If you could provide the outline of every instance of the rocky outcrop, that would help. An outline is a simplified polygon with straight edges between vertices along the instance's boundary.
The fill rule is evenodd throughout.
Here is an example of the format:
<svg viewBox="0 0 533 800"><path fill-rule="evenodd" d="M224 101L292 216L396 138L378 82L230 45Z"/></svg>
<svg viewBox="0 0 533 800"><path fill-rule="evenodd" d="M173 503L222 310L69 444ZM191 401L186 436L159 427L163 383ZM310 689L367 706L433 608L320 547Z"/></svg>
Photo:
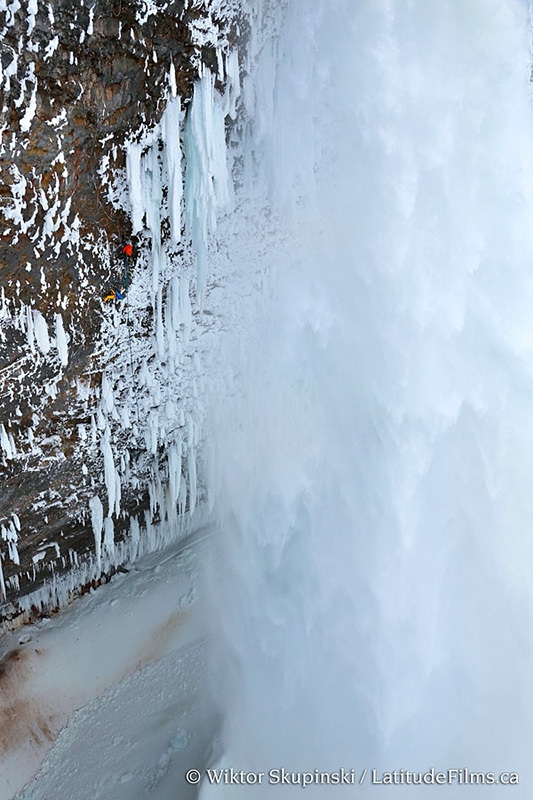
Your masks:
<svg viewBox="0 0 533 800"><path fill-rule="evenodd" d="M148 399L153 346L142 347L142 337L152 335L157 306L174 301L179 313L192 315L189 282L169 275L159 288L144 275L155 238L137 231L128 281L138 282L125 307L104 306L102 298L111 284L124 283L121 243L132 235L129 208L120 197L127 182L126 161L128 145L157 126L171 96L178 94L186 109L200 65L218 66L214 38L193 36L208 12L183 0L167 3L97 0L89 6L81 0L55 0L49 4L0 2L1 77L0 230L1 301L0 306L0 610L4 617L17 615L23 598L59 574L79 567L87 554L94 560L98 513L112 520L112 531L102 529L101 539L113 550L141 524L152 525L162 515L152 489L160 474L187 473L191 462L159 442L147 446L149 411L163 401ZM186 245L174 243L170 257L187 272ZM114 511L105 507L115 475L120 496ZM180 441L194 438L190 421L183 412L176 425L187 431ZM98 559L98 569L79 574L94 582L106 568ZM191 496L180 491L178 512L191 506ZM120 403L134 409L128 420L118 419ZM169 224L163 218L160 236L169 238ZM151 143L155 160L164 144ZM79 590L79 575L70 588ZM121 558L110 559L114 569Z"/></svg>

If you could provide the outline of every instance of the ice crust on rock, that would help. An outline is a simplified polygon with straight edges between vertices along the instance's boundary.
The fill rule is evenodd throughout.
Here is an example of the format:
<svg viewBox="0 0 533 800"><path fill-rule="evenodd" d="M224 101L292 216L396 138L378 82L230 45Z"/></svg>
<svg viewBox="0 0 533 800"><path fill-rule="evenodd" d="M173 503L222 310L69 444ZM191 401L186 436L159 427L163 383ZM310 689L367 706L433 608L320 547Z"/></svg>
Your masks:
<svg viewBox="0 0 533 800"><path fill-rule="evenodd" d="M206 496L201 457L205 405L200 387L205 386L205 355L216 318L216 306L207 298L211 238L216 229L218 215L229 209L231 203L225 121L234 118L240 90L239 59L210 18L199 37L217 44L222 93L215 86L216 75L199 63L199 74L190 103L184 104L178 94L174 65L169 64L167 105L157 126L133 131L125 149L125 170L115 169L117 143L109 140L99 171L101 186L111 203L129 213L137 250L127 278L127 303L107 308L91 374L101 373L101 381L78 381L77 396L81 417L88 418L74 428L83 462L86 523L93 529L93 553L57 553L57 566L73 565L68 577L54 575L55 561L39 550L33 564L34 577L47 567L54 573L38 592L20 601L20 608L55 606L71 592L76 583L83 584L124 560L163 546L202 517ZM77 331L68 324L66 297L59 291L55 306L46 311L2 295L1 319L24 334L23 358L48 374L30 426L22 434L6 420L0 426L0 451L4 462L23 458L29 452L54 462L65 458L60 439L48 436L46 453L35 436L43 403L58 396L78 342ZM104 269L112 262L106 244L81 232L81 221L71 210L71 198L65 195L63 182L68 176L59 169L50 182L31 185L14 163L11 168L10 201L3 216L13 226L15 243L20 234L31 233L36 262L60 230L72 251L95 248ZM37 80L32 62L22 75L20 60L15 52L1 74L5 92L16 75L22 87L16 99L23 132L30 132L36 110ZM125 515L122 494L147 491L149 508L130 518L129 533L118 533ZM55 164L65 165L61 134L67 124L67 113L58 103L54 118L46 121L59 144ZM49 62L61 44L55 31L40 56ZM27 8L28 37L34 32L38 1L29 0ZM41 291L50 292L46 265L40 264ZM95 8L88 7L89 20L81 34L92 36ZM7 7L6 25L12 25L16 9L14 3ZM1 145L5 154L15 147L15 139ZM90 289L87 276L80 273L82 291ZM52 5L48 6L49 23L55 25ZM0 553L11 560L15 549ZM37 209L43 221L35 226ZM111 367L104 362L111 353Z"/></svg>

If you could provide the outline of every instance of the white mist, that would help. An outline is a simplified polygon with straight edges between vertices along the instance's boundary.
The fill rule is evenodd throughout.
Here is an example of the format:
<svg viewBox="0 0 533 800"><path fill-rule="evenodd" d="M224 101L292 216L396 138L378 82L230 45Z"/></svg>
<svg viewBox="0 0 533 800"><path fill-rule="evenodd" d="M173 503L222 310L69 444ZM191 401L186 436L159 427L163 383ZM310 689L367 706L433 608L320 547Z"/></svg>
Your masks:
<svg viewBox="0 0 533 800"><path fill-rule="evenodd" d="M225 714L223 766L256 771L334 769L420 770L457 768L520 772L519 787L348 787L352 797L502 797L532 797L533 693L533 134L530 83L530 32L525 6L508 0L289 0L249 6L253 20L242 136L234 151L241 157L235 214L218 227L219 254L232 278L220 293L231 332L221 340L210 458L212 505L221 532L210 573L217 642L215 678ZM218 787L214 792L226 797L288 797L302 789L264 785L255 787ZM345 796L339 787L306 788L305 798Z"/></svg>

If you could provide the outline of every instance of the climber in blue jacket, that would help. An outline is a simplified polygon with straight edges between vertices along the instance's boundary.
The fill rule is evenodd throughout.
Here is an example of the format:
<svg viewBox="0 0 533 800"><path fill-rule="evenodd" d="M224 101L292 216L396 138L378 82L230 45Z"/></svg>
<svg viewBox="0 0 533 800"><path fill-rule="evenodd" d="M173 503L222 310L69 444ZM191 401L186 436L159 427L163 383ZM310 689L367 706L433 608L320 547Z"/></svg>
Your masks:
<svg viewBox="0 0 533 800"><path fill-rule="evenodd" d="M103 297L105 303L106 302L114 300L123 300L124 298L124 294L113 288L111 288L107 296Z"/></svg>

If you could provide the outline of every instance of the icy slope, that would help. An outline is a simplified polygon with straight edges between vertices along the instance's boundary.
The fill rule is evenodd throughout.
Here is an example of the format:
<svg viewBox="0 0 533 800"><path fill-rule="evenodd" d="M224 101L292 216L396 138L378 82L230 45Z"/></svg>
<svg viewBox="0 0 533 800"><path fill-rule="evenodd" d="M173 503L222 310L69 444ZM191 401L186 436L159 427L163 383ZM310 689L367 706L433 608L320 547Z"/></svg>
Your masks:
<svg viewBox="0 0 533 800"><path fill-rule="evenodd" d="M8 634L2 640L2 652L9 651L0 663L0 717L1 721L0 798L8 800L31 778L48 752L44 768L22 796L28 798L53 797L67 799L99 796L133 798L150 789L155 798L179 759L203 758L206 738L212 735L212 715L204 684L204 612L196 591L198 564L204 557L207 530L156 557L145 557L127 574L120 574L95 594L82 598L58 617L24 629L22 635ZM52 742L63 727L57 743Z"/></svg>

